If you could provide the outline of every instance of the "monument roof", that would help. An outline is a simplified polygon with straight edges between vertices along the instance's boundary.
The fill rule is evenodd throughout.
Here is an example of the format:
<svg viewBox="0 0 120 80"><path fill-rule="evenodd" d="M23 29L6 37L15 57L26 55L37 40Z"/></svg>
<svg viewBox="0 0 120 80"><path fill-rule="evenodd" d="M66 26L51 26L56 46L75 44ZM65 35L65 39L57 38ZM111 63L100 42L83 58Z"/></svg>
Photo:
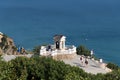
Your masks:
<svg viewBox="0 0 120 80"><path fill-rule="evenodd" d="M63 35L54 35L54 40L56 41L60 41L62 37L66 37Z"/></svg>

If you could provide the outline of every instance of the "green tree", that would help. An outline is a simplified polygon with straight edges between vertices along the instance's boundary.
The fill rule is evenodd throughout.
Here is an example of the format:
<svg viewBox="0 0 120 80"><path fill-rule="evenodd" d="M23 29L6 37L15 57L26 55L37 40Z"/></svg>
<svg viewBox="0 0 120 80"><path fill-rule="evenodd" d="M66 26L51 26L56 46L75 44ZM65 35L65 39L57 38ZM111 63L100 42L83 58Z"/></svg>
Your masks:
<svg viewBox="0 0 120 80"><path fill-rule="evenodd" d="M118 70L119 68L119 66L115 64L111 63L109 63L108 62L107 67L114 70Z"/></svg>
<svg viewBox="0 0 120 80"><path fill-rule="evenodd" d="M24 67L24 69L22 71L20 78L20 80L27 80L27 77L28 75L26 67Z"/></svg>
<svg viewBox="0 0 120 80"><path fill-rule="evenodd" d="M104 75L105 77L105 79L103 80L120 80L120 69L116 70L110 73L108 73Z"/></svg>
<svg viewBox="0 0 120 80"><path fill-rule="evenodd" d="M43 44L41 45L35 46L32 51L34 54L39 54L40 52L41 46L47 46L49 44Z"/></svg>
<svg viewBox="0 0 120 80"><path fill-rule="evenodd" d="M98 73L97 75L91 76L91 80L95 80L93 79L98 80L105 80L105 78L104 74Z"/></svg>
<svg viewBox="0 0 120 80"><path fill-rule="evenodd" d="M63 80L85 80L85 79L76 73L74 72L70 72L72 73L69 73L65 75L65 79Z"/></svg>
<svg viewBox="0 0 120 80"><path fill-rule="evenodd" d="M81 45L82 46L78 46L77 49L77 54L79 55L90 56L90 50L85 47Z"/></svg>
<svg viewBox="0 0 120 80"><path fill-rule="evenodd" d="M41 45L37 46L33 48L33 53L35 54L39 54L40 53Z"/></svg>
<svg viewBox="0 0 120 80"><path fill-rule="evenodd" d="M11 80L11 77L15 75L10 74L12 73L11 66L12 68L12 64L9 63L4 61L0 61L0 80Z"/></svg>
<svg viewBox="0 0 120 80"><path fill-rule="evenodd" d="M15 59L8 62L7 62L0 60L0 80L119 80L120 78L120 68L117 69L119 70L113 70L112 72L105 74L96 74L98 75L89 74L85 72L81 69L79 67L71 66L67 64L66 64L62 61L58 61L54 60L51 58L44 57L40 56L39 58L39 56L37 57L28 58L24 57L18 57Z"/></svg>
<svg viewBox="0 0 120 80"><path fill-rule="evenodd" d="M18 57L14 60L12 60L9 62L13 65L11 69L12 71L12 73L11 74L15 76L11 78L14 80L21 79L21 80L25 80L27 77L28 73L27 72L27 68L30 63L28 62L30 62L29 59L30 58L22 57Z"/></svg>

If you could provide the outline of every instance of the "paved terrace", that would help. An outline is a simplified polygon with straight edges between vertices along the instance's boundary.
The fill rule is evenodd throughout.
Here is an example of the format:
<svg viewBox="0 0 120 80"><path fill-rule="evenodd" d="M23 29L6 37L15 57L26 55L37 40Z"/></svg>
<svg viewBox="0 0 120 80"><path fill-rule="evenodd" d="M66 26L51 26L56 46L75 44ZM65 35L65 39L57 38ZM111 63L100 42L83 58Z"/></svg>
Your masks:
<svg viewBox="0 0 120 80"><path fill-rule="evenodd" d="M105 63L101 63L97 61L90 59L88 59L88 65L85 64L84 61L85 63L85 58L83 58L83 65L81 61L80 62L80 57L78 54L74 59L66 60L62 60L67 64L69 64L73 66L77 66L81 68L86 72L94 74L101 73L105 74L106 73L110 72L111 70L104 66L107 65Z"/></svg>
<svg viewBox="0 0 120 80"><path fill-rule="evenodd" d="M25 56L29 58L32 57L32 54L22 55L10 55L4 54L6 55L2 55L3 59L3 60L8 61L9 61L16 58L16 57Z"/></svg>

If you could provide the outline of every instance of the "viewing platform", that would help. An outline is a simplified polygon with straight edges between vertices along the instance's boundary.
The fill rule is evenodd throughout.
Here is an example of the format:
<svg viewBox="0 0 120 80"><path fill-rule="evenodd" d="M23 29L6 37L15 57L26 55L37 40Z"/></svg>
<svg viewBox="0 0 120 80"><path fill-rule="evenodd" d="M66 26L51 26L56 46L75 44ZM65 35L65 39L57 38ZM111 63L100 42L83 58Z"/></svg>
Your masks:
<svg viewBox="0 0 120 80"><path fill-rule="evenodd" d="M60 57L61 55L61 59L64 58L65 58L65 55L68 60L70 55L71 56L73 57L73 55L76 55L76 47L73 45L65 45L66 37L62 35L55 35L53 39L54 39L54 45L41 46L40 53L41 56L50 56L54 58L57 56L58 58L59 57L59 60L60 58L59 55Z"/></svg>

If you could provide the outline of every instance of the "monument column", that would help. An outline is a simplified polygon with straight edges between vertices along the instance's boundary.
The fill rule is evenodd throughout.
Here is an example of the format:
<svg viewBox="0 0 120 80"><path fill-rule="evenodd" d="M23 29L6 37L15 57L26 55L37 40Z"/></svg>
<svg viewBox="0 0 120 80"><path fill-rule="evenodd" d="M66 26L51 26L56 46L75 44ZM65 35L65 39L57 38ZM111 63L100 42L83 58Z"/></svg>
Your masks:
<svg viewBox="0 0 120 80"><path fill-rule="evenodd" d="M63 41L63 45L62 43L63 46L63 49L65 49L65 41Z"/></svg>

